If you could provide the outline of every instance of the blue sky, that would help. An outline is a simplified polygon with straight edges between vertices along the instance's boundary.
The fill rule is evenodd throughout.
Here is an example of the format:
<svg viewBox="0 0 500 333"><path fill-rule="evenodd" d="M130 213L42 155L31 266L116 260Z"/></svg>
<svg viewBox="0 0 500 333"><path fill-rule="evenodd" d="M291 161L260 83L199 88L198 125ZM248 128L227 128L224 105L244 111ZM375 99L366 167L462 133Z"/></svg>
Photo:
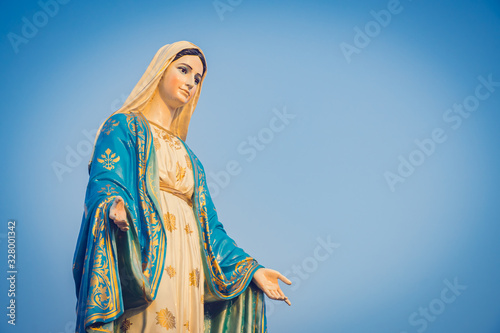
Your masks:
<svg viewBox="0 0 500 333"><path fill-rule="evenodd" d="M0 13L3 129L0 134L2 141L0 247L7 253L7 221L15 218L17 239L16 327L7 324L5 314L0 324L1 332L71 332L74 321L75 291L70 267L81 221L91 140L101 122L120 107L161 45L185 39L201 47L207 58L208 69L201 96L191 122L187 142L205 166L219 215L228 233L263 265L284 272L295 284L283 289L294 304L290 307L268 300L269 332L463 332L492 333L500 331L498 300L500 293L498 184L500 105L500 11L499 1L310 1L119 1L9 1ZM0 300L5 313L9 301L7 280L0 282ZM0 265L7 272L6 254ZM232 165L238 165L238 172L228 173Z"/></svg>

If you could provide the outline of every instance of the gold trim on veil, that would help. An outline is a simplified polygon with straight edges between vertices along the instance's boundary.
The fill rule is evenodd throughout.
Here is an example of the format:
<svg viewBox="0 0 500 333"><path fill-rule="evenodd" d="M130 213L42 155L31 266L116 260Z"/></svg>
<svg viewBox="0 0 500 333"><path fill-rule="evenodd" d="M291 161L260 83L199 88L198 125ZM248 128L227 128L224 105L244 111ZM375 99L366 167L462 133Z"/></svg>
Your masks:
<svg viewBox="0 0 500 333"><path fill-rule="evenodd" d="M102 128L109 118L117 113L142 112L148 102L152 97L165 70L173 60L177 53L185 49L192 48L196 48L205 57L201 49L193 43L186 41L179 41L174 43L165 45L158 50L148 67L124 103L122 107L110 115L100 126L97 132L94 143L94 148L89 163L90 164L93 158L96 143ZM206 75L206 69L196 92L189 102L175 110L175 116L171 123L170 130L172 132L184 141L186 140L190 119L196 107L201 90L203 81Z"/></svg>

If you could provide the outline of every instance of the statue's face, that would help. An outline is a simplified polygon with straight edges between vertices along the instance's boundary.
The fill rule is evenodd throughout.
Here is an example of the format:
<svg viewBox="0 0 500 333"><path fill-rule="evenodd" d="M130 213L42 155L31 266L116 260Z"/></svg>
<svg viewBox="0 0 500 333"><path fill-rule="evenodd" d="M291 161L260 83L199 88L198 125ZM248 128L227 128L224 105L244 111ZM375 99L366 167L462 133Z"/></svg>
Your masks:
<svg viewBox="0 0 500 333"><path fill-rule="evenodd" d="M202 79L203 65L200 58L195 55L187 55L179 58L168 66L158 86L159 94L164 102L171 107L176 108L188 103L195 94Z"/></svg>

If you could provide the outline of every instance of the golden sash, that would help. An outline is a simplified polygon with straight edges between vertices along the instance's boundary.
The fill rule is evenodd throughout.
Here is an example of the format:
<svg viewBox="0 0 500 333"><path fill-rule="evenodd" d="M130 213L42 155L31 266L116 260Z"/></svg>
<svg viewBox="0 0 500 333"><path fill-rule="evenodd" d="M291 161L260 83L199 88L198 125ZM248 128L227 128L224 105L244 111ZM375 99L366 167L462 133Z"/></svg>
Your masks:
<svg viewBox="0 0 500 333"><path fill-rule="evenodd" d="M181 192L176 189L169 186L165 183L160 180L159 184L160 188L160 190L165 191L174 195L180 198L186 202L191 208L192 206L192 202L191 198L187 197L184 193Z"/></svg>

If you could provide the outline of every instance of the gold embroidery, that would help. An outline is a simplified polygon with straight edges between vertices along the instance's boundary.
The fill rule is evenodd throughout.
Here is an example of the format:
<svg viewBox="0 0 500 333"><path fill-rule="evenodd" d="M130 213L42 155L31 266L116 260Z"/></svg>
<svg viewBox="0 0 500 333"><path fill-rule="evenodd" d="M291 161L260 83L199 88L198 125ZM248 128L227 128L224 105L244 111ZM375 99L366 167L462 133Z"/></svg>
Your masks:
<svg viewBox="0 0 500 333"><path fill-rule="evenodd" d="M179 162L180 161L177 161L176 168L176 179L179 183L184 177L186 172L186 168L182 167Z"/></svg>
<svg viewBox="0 0 500 333"><path fill-rule="evenodd" d="M193 232L190 227L190 224L186 224L185 228L184 229L188 235L192 233L193 233Z"/></svg>
<svg viewBox="0 0 500 333"><path fill-rule="evenodd" d="M190 285L193 286L199 287L200 277L200 272L198 268L197 268L190 272L189 275Z"/></svg>
<svg viewBox="0 0 500 333"><path fill-rule="evenodd" d="M170 265L164 270L166 270L168 275L169 275L170 278L174 277L176 273L175 269Z"/></svg>
<svg viewBox="0 0 500 333"><path fill-rule="evenodd" d="M116 293L118 288L116 270L115 272L113 263L115 262L107 228L106 218L103 216L107 210L109 204L113 197L107 197L104 201L100 203L96 211L94 218L96 222L92 231L94 239L94 248L92 254L94 259L92 267L90 269L90 277L89 293L87 301L87 311L92 310L94 313L85 320L85 324L97 319L105 319L110 318L120 311L121 305L119 301L116 301L117 295Z"/></svg>
<svg viewBox="0 0 500 333"><path fill-rule="evenodd" d="M116 157L116 153L112 153L111 149L109 148L105 151L106 155L102 154L101 153L101 158L97 158L97 161L105 165L103 167L109 170L115 169L114 168L114 163L118 162L120 160L120 156Z"/></svg>
<svg viewBox="0 0 500 333"><path fill-rule="evenodd" d="M187 321L184 325L186 328L188 332L190 332L189 323L189 321Z"/></svg>
<svg viewBox="0 0 500 333"><path fill-rule="evenodd" d="M152 128L161 139L165 140L166 134L165 136L165 131L164 131L156 126L153 126ZM150 123L152 123L151 120Z"/></svg>
<svg viewBox="0 0 500 333"><path fill-rule="evenodd" d="M120 327L121 330L126 333L129 329L132 324L128 318L126 318L122 323Z"/></svg>
<svg viewBox="0 0 500 333"><path fill-rule="evenodd" d="M155 313L157 314L156 318L157 322L156 324L166 328L168 330L174 328L176 328L175 317L168 309L169 308L165 308Z"/></svg>
<svg viewBox="0 0 500 333"><path fill-rule="evenodd" d="M98 286L96 292L97 290L97 296L98 294L102 303L106 303L107 302L109 298L107 294L106 295L107 289L107 287L103 286Z"/></svg>
<svg viewBox="0 0 500 333"><path fill-rule="evenodd" d="M115 127L119 125L119 121L118 121L114 119L109 119L109 121L103 126L102 131L108 135L109 135L111 131L113 131Z"/></svg>
<svg viewBox="0 0 500 333"><path fill-rule="evenodd" d="M169 145L172 148L177 150L181 149L180 143L176 139L176 138L171 135L167 135L166 140L165 140Z"/></svg>
<svg viewBox="0 0 500 333"><path fill-rule="evenodd" d="M204 303L204 295L201 295L201 303Z"/></svg>
<svg viewBox="0 0 500 333"><path fill-rule="evenodd" d="M112 188L110 184L109 184L105 186L107 187L101 187L101 189L97 192L99 193L103 192L108 196L114 194L118 194L118 193L113 186Z"/></svg>
<svg viewBox="0 0 500 333"><path fill-rule="evenodd" d="M153 141L155 149L155 150L159 150L160 148L160 142L155 136L153 140Z"/></svg>
<svg viewBox="0 0 500 333"><path fill-rule="evenodd" d="M163 132L163 131L155 126L153 126L151 127L156 134L163 140L165 139Z"/></svg>
<svg viewBox="0 0 500 333"><path fill-rule="evenodd" d="M164 215L164 219L166 227L170 232L177 229L176 226L176 220L175 215L168 212L165 214Z"/></svg>
<svg viewBox="0 0 500 333"><path fill-rule="evenodd" d="M155 297L160 276L159 271L163 266L165 251L158 250L165 246L166 240L163 225L153 202L148 195L146 181L153 190L152 194L157 203L158 201L157 191L153 185L154 179L151 174L146 175L146 169L149 164L150 158L149 154L152 143L152 133L149 129L147 119L140 113L129 112L126 116L127 120L128 128L137 139L136 147L137 145L138 169L139 191L140 201L144 203L143 208L146 219L150 221L150 239L148 255L148 265L147 269L144 273L147 278L151 277L150 282L151 288L154 292L152 296ZM153 169L156 166L152 165Z"/></svg>
<svg viewBox="0 0 500 333"><path fill-rule="evenodd" d="M156 126L154 126L153 129L161 139L168 143L171 148L176 150L181 149L181 146L179 141L170 133L161 128L159 128Z"/></svg>
<svg viewBox="0 0 500 333"><path fill-rule="evenodd" d="M111 331L106 329L102 328L103 324L97 324L99 325L92 326L90 327L91 331L95 331L102 332L112 333Z"/></svg>

